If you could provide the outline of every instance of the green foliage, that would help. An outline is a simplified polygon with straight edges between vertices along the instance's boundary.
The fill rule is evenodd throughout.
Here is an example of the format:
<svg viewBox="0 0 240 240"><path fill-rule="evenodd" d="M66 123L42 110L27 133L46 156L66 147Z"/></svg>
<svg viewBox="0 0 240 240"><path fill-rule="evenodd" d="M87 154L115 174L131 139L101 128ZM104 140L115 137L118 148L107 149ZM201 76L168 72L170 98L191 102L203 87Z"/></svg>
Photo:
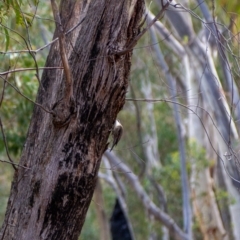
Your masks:
<svg viewBox="0 0 240 240"><path fill-rule="evenodd" d="M167 201L167 206L168 212L181 227L182 225L182 196L181 185L180 164L179 153L177 152L172 152L174 153L168 155L164 161L164 165L165 166L160 169L156 169L154 172L154 178L160 183L164 190L166 195Z"/></svg>
<svg viewBox="0 0 240 240"><path fill-rule="evenodd" d="M10 41L9 32L6 28L2 29L4 30L5 36L5 40L6 42L5 47L5 51L7 51L9 46Z"/></svg>
<svg viewBox="0 0 240 240"><path fill-rule="evenodd" d="M21 10L20 6L22 5L22 1L12 0L5 0L0 3L0 16L1 22L0 29L1 33L5 38L5 51L7 51L9 47L10 43L9 31L12 31L8 28L11 26L7 26L12 19L12 16L14 16L15 23L18 25L23 25L24 23L24 16L22 12L21 14Z"/></svg>
<svg viewBox="0 0 240 240"><path fill-rule="evenodd" d="M211 160L206 157L206 150L202 147L199 146L195 140L189 140L188 143L187 149L189 161L190 162L193 160L196 165L196 170L199 171L200 171L208 167L210 167L214 165L214 161Z"/></svg>
<svg viewBox="0 0 240 240"><path fill-rule="evenodd" d="M230 196L230 195L227 191L217 188L215 192L215 194L216 198L219 203L223 203L223 202L228 206L236 203L236 200Z"/></svg>
<svg viewBox="0 0 240 240"><path fill-rule="evenodd" d="M194 239L197 240L201 240L203 239L203 235L201 234L200 225L200 224L194 216L193 219L193 224L192 228L194 233Z"/></svg>
<svg viewBox="0 0 240 240"><path fill-rule="evenodd" d="M1 114L6 137L8 142L9 149L14 156L19 156L24 143L29 123L33 108L33 103L28 100L21 95L23 95L35 101L35 98L38 86L38 82L36 81L34 76L34 72L25 72L20 75L13 75L6 81L8 81L5 86L4 97L0 111ZM19 65L21 64L22 67L27 67L31 65L29 60L29 56L23 56ZM3 141L0 141L0 152L4 150L5 147ZM0 84L3 89L3 81L1 81ZM18 92L12 87L13 85L18 91ZM10 60L10 62L14 62L14 60ZM1 135L0 139L2 139Z"/></svg>
<svg viewBox="0 0 240 240"><path fill-rule="evenodd" d="M168 104L165 103L155 104L154 114L155 112L155 119L157 127L158 137L158 149L160 150L161 158L162 163L165 164L165 162L169 153L174 152L178 150L178 146L176 133L175 126L172 109L170 108ZM165 147L168 146L167 148Z"/></svg>
<svg viewBox="0 0 240 240"><path fill-rule="evenodd" d="M5 19L3 20L6 20L10 18L7 16L14 16L14 17L16 24L24 25L26 20L29 24L30 23L29 18L31 15L28 13L26 13L26 10L30 10L28 9L32 7L37 7L37 6L39 2L38 0L31 1L13 0L5 0L0 2L0 17ZM24 10L24 11L22 10L23 8Z"/></svg>
<svg viewBox="0 0 240 240"><path fill-rule="evenodd" d="M87 239L98 240L99 238L99 231L100 233L99 225L96 214L96 206L97 204L99 208L99 203L98 203L93 200L92 201L88 210L86 218L79 240L83 240ZM101 185L103 192L103 194L104 206L101 206L105 212L108 220L109 218L109 221L115 204L116 196L116 195L112 188L105 181L101 181Z"/></svg>
<svg viewBox="0 0 240 240"><path fill-rule="evenodd" d="M3 37L0 46L0 51L7 52L8 50L12 51L19 50L24 50L33 48L33 50L35 46L40 46L44 45L44 41L41 38L41 31L39 31L40 26L43 28L50 29L51 33L49 36L51 38L53 31L54 22L50 20L49 16L51 13L50 3L42 1L36 0L31 1L23 0L15 0L11 1L0 1L0 33ZM42 18L42 16L48 16L49 19Z"/></svg>
<svg viewBox="0 0 240 240"><path fill-rule="evenodd" d="M79 240L91 239L92 240L99 240L99 225L97 221L96 215L94 207L95 207L93 202L92 202L89 207L85 221L84 226L82 230L81 235L79 238Z"/></svg>
<svg viewBox="0 0 240 240"><path fill-rule="evenodd" d="M22 71L3 76L0 82L0 89L4 89L4 97L0 111L7 140L10 152L17 157L19 156L25 140L27 131L33 108L33 103L26 99L25 96L34 102L39 84L36 77L36 71ZM25 1L1 1L0 6L0 17L2 21L0 23L0 34L4 35L5 39L0 46L0 51L12 51L29 49L30 47L35 48L36 44L43 44L39 30L38 23L39 19L35 17L35 7L39 6L38 14L47 14L51 11L48 4L39 3L39 1ZM26 52L19 52L17 53L8 53L0 55L0 67L2 73L14 69L35 68L35 62L31 54ZM38 66L43 66L45 59L43 55L35 55L36 59L38 62ZM0 136L0 153L4 151L4 145L2 136ZM52 21L46 21L46 30L48 27L52 29ZM5 86L3 79L7 80ZM30 26L34 26L34 28L29 28Z"/></svg>
<svg viewBox="0 0 240 240"><path fill-rule="evenodd" d="M3 222L7 204L9 194L10 190L11 181L13 176L12 166L8 164L0 162L0 200L0 226L2 222ZM0 156L0 160L2 158L1 154Z"/></svg>

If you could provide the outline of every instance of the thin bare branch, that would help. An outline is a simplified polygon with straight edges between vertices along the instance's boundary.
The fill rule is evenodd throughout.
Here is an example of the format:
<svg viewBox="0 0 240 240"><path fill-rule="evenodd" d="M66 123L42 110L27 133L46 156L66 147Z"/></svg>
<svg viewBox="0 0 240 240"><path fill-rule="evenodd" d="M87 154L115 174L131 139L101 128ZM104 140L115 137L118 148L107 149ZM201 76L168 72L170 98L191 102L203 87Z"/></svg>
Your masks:
<svg viewBox="0 0 240 240"><path fill-rule="evenodd" d="M163 99L138 99L126 98L127 101L133 101L152 102L152 103L163 102L177 104L182 107L188 110L193 114L197 116L205 132L210 145L215 153L219 158L222 162L225 170L228 176L234 181L238 183L240 183L240 181L233 177L229 172L226 167L226 165L223 159L214 147L208 132L205 126L203 121L197 112L197 109L199 109L205 112L210 119L213 125L214 126L228 148L232 150L233 151L229 144L224 138L213 119L207 110L197 105L187 105L189 106L171 100ZM196 111L195 111L191 108L196 108Z"/></svg>
<svg viewBox="0 0 240 240"><path fill-rule="evenodd" d="M107 151L105 154L109 161L110 161L111 165L118 165L118 169L123 172L126 179L127 179L134 190L147 211L148 211L154 216L156 220L160 221L163 224L170 230L170 234L177 240L186 240L188 239L187 235L183 232L177 224L169 215L165 213L152 202L148 195L143 188L138 179L138 178L125 163L112 153ZM131 172L130 174L127 172Z"/></svg>
<svg viewBox="0 0 240 240"><path fill-rule="evenodd" d="M1 23L0 25L1 25L5 28L11 31L19 36L24 42L28 50L25 52L28 52L31 56L33 59L35 65L36 71L36 76L39 83L41 86L41 80L40 82L39 74L38 65L35 57L35 53L32 51L31 46L21 34L14 30L6 26Z"/></svg>
<svg viewBox="0 0 240 240"><path fill-rule="evenodd" d="M15 171L17 171L17 169L15 165L16 165L10 156L10 155L7 142L3 127L2 120L0 116L0 126L3 138L3 140L5 148L8 158L11 163L13 168L14 168Z"/></svg>
<svg viewBox="0 0 240 240"><path fill-rule="evenodd" d="M60 39L58 37L54 39L50 42L39 48L35 50L25 50L9 51L6 52L0 51L0 54L6 54L23 53L27 53L31 52L36 54L37 53L52 45L54 43ZM85 16L82 16L79 22L80 23L78 23L73 27L68 30L65 34L66 35L70 34L73 31L82 24L85 19ZM9 30L11 30L10 28Z"/></svg>
<svg viewBox="0 0 240 240"><path fill-rule="evenodd" d="M56 0L51 0L52 8L56 25L56 28L59 35L59 43L60 53L63 65L64 70L66 77L65 89L65 93L64 98L66 98L68 102L72 97L73 99L73 87L71 69L70 69L68 61L67 56L65 49L66 42L65 40L65 36L63 28L61 21L60 15L58 9L58 7L55 1Z"/></svg>
<svg viewBox="0 0 240 240"><path fill-rule="evenodd" d="M11 87L23 97L29 101L43 109L45 112L52 114L52 111L47 110L47 109L40 104L37 103L32 100L23 94L22 94L20 90L8 81L6 80L5 80Z"/></svg>
<svg viewBox="0 0 240 240"><path fill-rule="evenodd" d="M0 76L2 76L17 72L22 72L34 70L33 71L37 70L35 69L37 68L18 68L20 69L15 69L6 71L4 72L0 72ZM43 69L50 70L63 69L63 67L39 67L38 69L41 70L45 70Z"/></svg>
<svg viewBox="0 0 240 240"><path fill-rule="evenodd" d="M19 167L26 169L28 169L28 170L31 168L26 167L16 163L12 163L12 162L0 159L0 162L5 163L6 163Z"/></svg>
<svg viewBox="0 0 240 240"><path fill-rule="evenodd" d="M8 75L5 76L5 80L1 75L0 78L3 79L4 83L3 82L3 87L0 101L0 107L1 107L4 97L5 90L6 84L6 80L8 76Z"/></svg>

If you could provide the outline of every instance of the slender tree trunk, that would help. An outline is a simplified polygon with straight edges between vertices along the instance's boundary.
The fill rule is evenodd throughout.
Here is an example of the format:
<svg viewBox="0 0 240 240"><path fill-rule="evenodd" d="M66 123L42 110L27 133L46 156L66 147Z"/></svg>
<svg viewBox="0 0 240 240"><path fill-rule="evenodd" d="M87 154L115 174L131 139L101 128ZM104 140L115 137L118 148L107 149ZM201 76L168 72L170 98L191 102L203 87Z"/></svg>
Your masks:
<svg viewBox="0 0 240 240"><path fill-rule="evenodd" d="M186 167L185 138L184 140L183 131L181 115L179 113L179 108L178 104L173 104L173 113L177 131L178 144L180 156L181 176L182 191L183 203L183 226L185 231L188 235L189 239L192 239L192 212L190 199L188 177ZM178 102L175 96L177 96L176 82L172 75L169 72L169 68L167 64L164 59L162 52L159 46L154 44L157 40L155 32L152 30L150 30L152 40L153 48L155 51L156 58L159 65L162 69L165 75L165 77L168 83L170 96L172 97L174 102Z"/></svg>
<svg viewBox="0 0 240 240"><path fill-rule="evenodd" d="M69 106L60 103L64 97L65 81L65 73L62 69L54 70L44 70L36 102L55 114L50 114L38 106L35 106L26 142L19 163L26 168L19 168L15 174L4 223L0 235L1 239L33 240L44 239L57 239L72 240L77 239L81 231L84 221L93 193L97 179L97 175L102 155L107 148L107 140L112 126L118 113L124 105L125 95L128 85L128 79L131 63L131 51L121 56L114 54L118 51L126 49L139 31L138 27L142 16L144 5L144 0L121 1L109 0L93 0L83 1L70 0L61 2L60 13L63 28L65 33L79 22L83 18L83 22L73 31L66 36L66 43L64 47L67 53L73 81L73 95ZM56 41L52 46L46 63L47 67L62 67L59 49L59 45Z"/></svg>

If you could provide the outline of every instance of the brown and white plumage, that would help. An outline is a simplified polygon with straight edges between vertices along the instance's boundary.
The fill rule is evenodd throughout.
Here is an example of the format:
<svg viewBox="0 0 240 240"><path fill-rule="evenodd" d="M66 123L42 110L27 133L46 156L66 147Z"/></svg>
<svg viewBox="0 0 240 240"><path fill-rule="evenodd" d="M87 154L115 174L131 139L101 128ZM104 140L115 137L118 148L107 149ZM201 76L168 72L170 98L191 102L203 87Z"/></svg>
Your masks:
<svg viewBox="0 0 240 240"><path fill-rule="evenodd" d="M123 128L121 124L118 120L116 120L113 127L112 131L113 143L111 148L110 151L112 151L113 147L117 145L119 141L120 140L123 133Z"/></svg>

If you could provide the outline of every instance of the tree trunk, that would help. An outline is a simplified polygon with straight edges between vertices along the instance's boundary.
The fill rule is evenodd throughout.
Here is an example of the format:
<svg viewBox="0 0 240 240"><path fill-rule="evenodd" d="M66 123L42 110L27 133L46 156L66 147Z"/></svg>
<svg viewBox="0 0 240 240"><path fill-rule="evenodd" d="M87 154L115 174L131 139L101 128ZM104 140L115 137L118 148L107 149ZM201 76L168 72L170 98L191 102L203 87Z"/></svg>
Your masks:
<svg viewBox="0 0 240 240"><path fill-rule="evenodd" d="M27 138L20 161L21 166L15 174L4 223L0 235L1 239L33 240L44 239L68 239L73 240L78 238L82 228L87 210L91 201L97 178L97 174L102 156L108 145L107 141L113 124L118 113L124 105L125 95L128 85L128 76L130 71L132 51L120 56L114 53L121 50L125 50L139 32L139 24L142 16L144 5L144 0L121 1L109 0L93 0L83 1L68 0L61 3L60 14L64 31L66 32L73 27L85 16L83 22L71 33L66 35L66 43L64 47L67 53L73 81L73 104L68 106L60 103L64 97L65 81L65 73L62 69L54 70L44 70L36 102L54 113L50 114L35 104L35 106ZM58 41L53 43L45 67L61 67L62 63L59 51Z"/></svg>

